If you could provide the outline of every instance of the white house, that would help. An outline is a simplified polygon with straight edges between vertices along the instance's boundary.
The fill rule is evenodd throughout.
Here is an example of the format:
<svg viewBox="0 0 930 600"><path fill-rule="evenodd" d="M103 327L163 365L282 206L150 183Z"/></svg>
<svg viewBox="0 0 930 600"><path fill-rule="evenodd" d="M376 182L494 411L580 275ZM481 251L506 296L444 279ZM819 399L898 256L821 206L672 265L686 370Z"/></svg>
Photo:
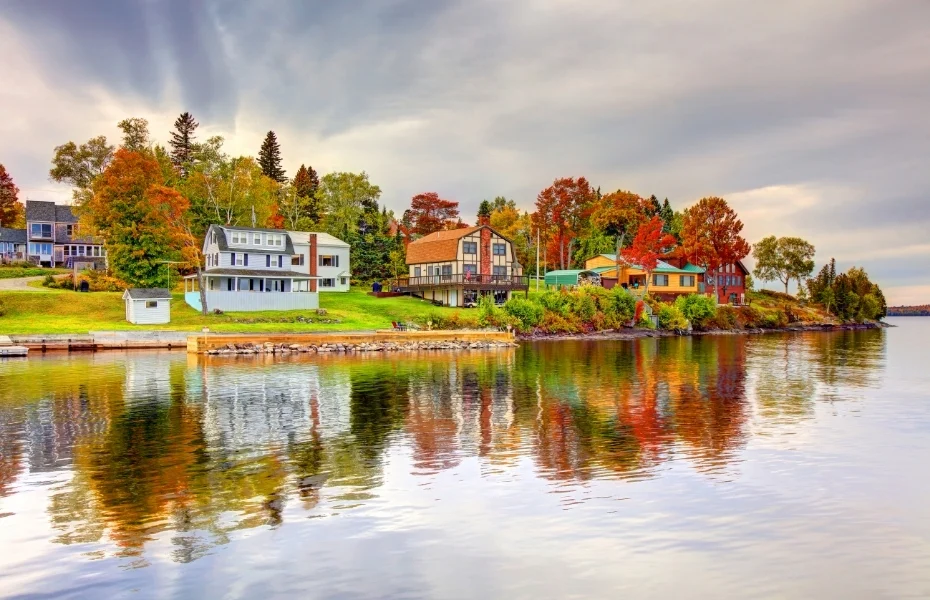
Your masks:
<svg viewBox="0 0 930 600"><path fill-rule="evenodd" d="M123 294L125 309L126 320L134 324L165 324L170 322L170 306L171 296L168 290L163 288L129 288Z"/></svg>
<svg viewBox="0 0 930 600"><path fill-rule="evenodd" d="M296 252L304 254L303 263L294 266L296 270L316 276L319 282L318 291L323 292L347 292L350 288L350 245L343 241L329 234L321 232L304 232L288 231ZM312 261L310 256L311 242L311 235L316 238L316 259ZM316 271L311 270L311 263L315 263Z"/></svg>
<svg viewBox="0 0 930 600"><path fill-rule="evenodd" d="M317 309L319 305L317 288L319 278L314 271L317 259L315 234L307 234L306 243L295 243L291 233L284 230L211 225L206 234L203 247L206 264L203 275L208 310L241 311ZM185 277L185 301L193 307L201 311L201 301L197 275Z"/></svg>

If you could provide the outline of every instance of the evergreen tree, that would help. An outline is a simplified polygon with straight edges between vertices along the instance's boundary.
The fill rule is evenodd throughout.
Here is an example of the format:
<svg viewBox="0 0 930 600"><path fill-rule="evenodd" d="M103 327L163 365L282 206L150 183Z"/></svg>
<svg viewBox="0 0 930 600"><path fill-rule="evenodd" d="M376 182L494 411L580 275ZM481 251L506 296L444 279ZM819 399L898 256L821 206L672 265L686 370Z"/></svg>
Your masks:
<svg viewBox="0 0 930 600"><path fill-rule="evenodd" d="M667 232L671 232L674 221L674 211L671 207L667 197L663 202L658 214L662 219L664 224L663 231Z"/></svg>
<svg viewBox="0 0 930 600"><path fill-rule="evenodd" d="M492 207L490 202L484 199L480 204L477 214L477 221L479 225L484 224L489 224L490 219L492 212Z"/></svg>
<svg viewBox="0 0 930 600"><path fill-rule="evenodd" d="M320 222L323 216L320 207L320 203L317 197L317 191L320 181L317 173L312 167L308 167L302 164L299 169L293 180L293 186L297 196L308 200L303 204L306 217L316 224Z"/></svg>
<svg viewBox="0 0 930 600"><path fill-rule="evenodd" d="M646 202L646 209L648 216L655 216L660 214L662 207L655 195L651 195Z"/></svg>
<svg viewBox="0 0 930 600"><path fill-rule="evenodd" d="M266 135L259 152L258 161L264 175L280 183L285 183L287 180L284 169L281 164L282 162L280 147L275 134L273 131L269 131Z"/></svg>
<svg viewBox="0 0 930 600"><path fill-rule="evenodd" d="M172 149L171 154L171 159L174 165L180 170L182 178L186 178L187 174L188 165L193 161L192 150L195 138L194 133L199 124L189 112L183 112L174 123L175 131L171 132L171 137L169 143Z"/></svg>

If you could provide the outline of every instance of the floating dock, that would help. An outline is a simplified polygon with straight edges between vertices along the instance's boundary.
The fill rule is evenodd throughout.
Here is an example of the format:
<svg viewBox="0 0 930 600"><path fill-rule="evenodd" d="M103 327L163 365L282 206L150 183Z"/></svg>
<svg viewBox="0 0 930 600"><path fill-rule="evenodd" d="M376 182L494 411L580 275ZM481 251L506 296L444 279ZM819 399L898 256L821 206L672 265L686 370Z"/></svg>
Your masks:
<svg viewBox="0 0 930 600"><path fill-rule="evenodd" d="M22 346L7 345L5 346L0 346L0 358L9 357L24 357L28 355L29 348Z"/></svg>

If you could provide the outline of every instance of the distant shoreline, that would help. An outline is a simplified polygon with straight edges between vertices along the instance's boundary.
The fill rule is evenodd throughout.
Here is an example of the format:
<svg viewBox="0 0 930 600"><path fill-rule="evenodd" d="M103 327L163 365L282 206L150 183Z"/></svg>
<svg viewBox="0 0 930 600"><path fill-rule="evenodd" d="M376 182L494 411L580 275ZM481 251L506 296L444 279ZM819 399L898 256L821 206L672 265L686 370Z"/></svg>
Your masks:
<svg viewBox="0 0 930 600"><path fill-rule="evenodd" d="M629 340L645 338L674 337L693 337L723 335L752 335L778 333L856 331L889 328L896 326L883 322L872 323L828 324L814 324L798 325L781 328L755 329L741 329L698 331L684 331L680 333L673 331L642 329L636 329L620 331L605 331L582 334L555 334L517 335L516 339L521 342L576 340L594 341L599 340Z"/></svg>

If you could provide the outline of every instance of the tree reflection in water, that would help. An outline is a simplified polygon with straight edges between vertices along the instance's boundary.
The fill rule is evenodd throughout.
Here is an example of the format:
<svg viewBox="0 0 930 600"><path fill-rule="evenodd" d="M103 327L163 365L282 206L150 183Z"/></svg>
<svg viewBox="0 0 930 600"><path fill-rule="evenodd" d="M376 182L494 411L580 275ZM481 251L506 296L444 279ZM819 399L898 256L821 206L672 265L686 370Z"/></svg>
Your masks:
<svg viewBox="0 0 930 600"><path fill-rule="evenodd" d="M409 456L410 471L425 478L476 460L483 474L500 473L528 460L539 479L576 483L601 478L641 479L655 477L669 460L685 460L698 472L714 475L736 464L750 434L749 415L778 424L803 419L838 386L875 386L883 361L884 344L880 331L843 335L682 338L628 342L552 342L527 345L517 350L452 354L206 358L167 353L51 357L0 365L0 497L16 494L19 482L35 473L63 471L71 476L55 488L47 508L58 544L99 543L111 553L129 556L143 566L146 543L168 532L174 561L187 562L230 540L234 531L286 523L291 515L316 516L346 510L377 497L389 456Z"/></svg>

